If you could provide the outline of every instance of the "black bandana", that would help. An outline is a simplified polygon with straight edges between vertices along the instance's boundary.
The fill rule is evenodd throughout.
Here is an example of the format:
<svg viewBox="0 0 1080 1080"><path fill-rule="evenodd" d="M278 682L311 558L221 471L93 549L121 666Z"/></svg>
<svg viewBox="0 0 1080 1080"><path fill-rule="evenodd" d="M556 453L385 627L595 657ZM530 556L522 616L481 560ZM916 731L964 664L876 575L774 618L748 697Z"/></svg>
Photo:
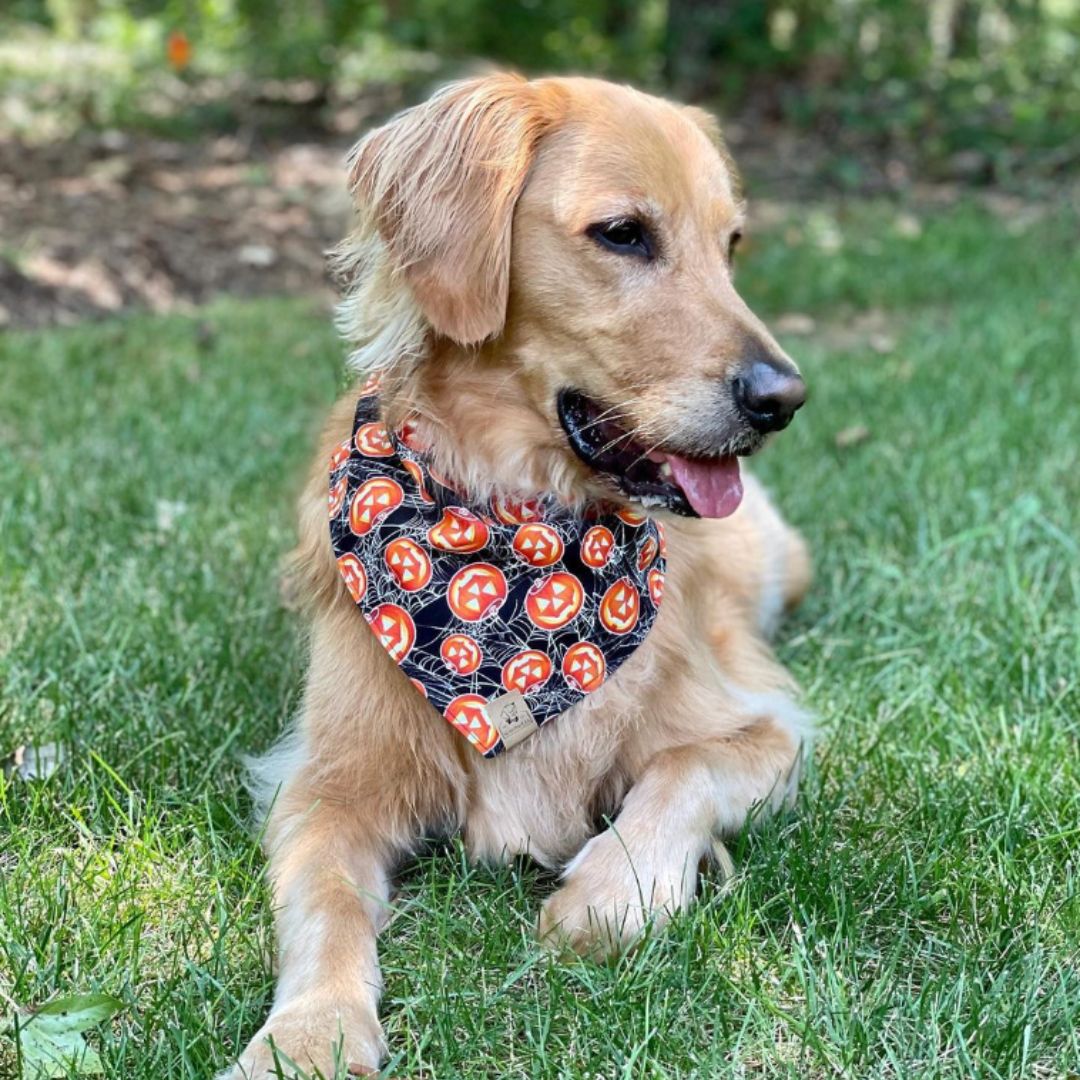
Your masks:
<svg viewBox="0 0 1080 1080"><path fill-rule="evenodd" d="M381 644L423 696L486 757L501 752L602 685L643 641L655 619L663 590L665 564L662 526L646 516L629 511L581 516L549 499L520 502L496 498L481 506L464 507L461 496L433 474L408 425L391 434L380 420L378 400L370 383L357 405L353 437L341 445L331 458L329 509L332 546L345 583Z"/></svg>

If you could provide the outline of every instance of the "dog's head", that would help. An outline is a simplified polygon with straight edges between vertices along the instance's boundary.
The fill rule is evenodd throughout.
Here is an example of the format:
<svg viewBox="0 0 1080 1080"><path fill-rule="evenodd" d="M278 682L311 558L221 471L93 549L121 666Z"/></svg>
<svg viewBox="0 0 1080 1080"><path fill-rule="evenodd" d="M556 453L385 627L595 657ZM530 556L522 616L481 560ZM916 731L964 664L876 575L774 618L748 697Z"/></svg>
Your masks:
<svg viewBox="0 0 1080 1080"><path fill-rule="evenodd" d="M533 438L537 453L563 455L582 488L594 494L615 490L644 505L715 518L733 512L741 496L737 457L757 450L766 434L785 427L806 396L797 369L734 289L732 259L744 218L737 177L709 115L604 82L582 79L525 80L502 75L456 84L368 135L354 151L350 174L369 237L353 243L350 270L368 277L343 312L347 331L362 346L363 364L421 372L455 355L485 372L530 420L514 420L518 438ZM481 423L498 424L496 411ZM368 262L356 255L367 244Z"/></svg>

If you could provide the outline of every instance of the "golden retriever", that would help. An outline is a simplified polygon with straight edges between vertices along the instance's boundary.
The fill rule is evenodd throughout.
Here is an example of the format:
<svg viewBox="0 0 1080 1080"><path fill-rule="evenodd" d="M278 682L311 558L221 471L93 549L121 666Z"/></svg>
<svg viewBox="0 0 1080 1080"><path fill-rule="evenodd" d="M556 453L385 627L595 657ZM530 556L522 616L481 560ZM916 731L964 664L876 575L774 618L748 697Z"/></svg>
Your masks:
<svg viewBox="0 0 1080 1080"><path fill-rule="evenodd" d="M357 226L336 257L346 288L339 315L359 378L376 380L386 431L410 430L434 476L471 508L502 500L547 499L583 520L599 506L663 523L668 551L663 601L651 630L613 675L510 751L484 758L409 683L364 619L339 572L327 527L328 457L351 439L358 389L334 407L301 507L301 540L292 560L292 587L311 615L310 666L296 730L255 767L270 809L265 842L276 910L280 970L271 1013L227 1078L274 1076L274 1046L304 1070L364 1075L377 1070L385 1049L378 1016L380 980L375 937L386 917L394 868L426 834L457 832L475 859L505 860L521 853L562 871L561 886L541 905L538 932L545 941L597 956L617 950L692 901L703 859L728 860L720 838L742 828L755 807L776 807L793 796L806 724L790 678L767 646L779 614L802 598L810 577L807 549L738 462L789 421L806 394L798 370L736 292L731 259L745 215L737 179L715 123L706 113L600 80L496 75L453 84L364 137L349 160Z"/></svg>

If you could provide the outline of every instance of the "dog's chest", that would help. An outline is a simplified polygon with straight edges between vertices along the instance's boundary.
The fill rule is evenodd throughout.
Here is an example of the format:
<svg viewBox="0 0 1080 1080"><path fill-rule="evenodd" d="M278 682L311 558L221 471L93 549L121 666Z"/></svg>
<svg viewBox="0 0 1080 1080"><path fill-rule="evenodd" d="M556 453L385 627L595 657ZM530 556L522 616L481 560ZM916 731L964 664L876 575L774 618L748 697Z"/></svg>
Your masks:
<svg viewBox="0 0 1080 1080"><path fill-rule="evenodd" d="M466 844L475 858L497 861L526 853L545 865L559 866L573 856L594 832L602 815L614 815L631 780L622 764L625 747L642 720L640 690L652 667L650 642L646 642L619 672L617 677L519 746L497 758L476 763L464 825Z"/></svg>

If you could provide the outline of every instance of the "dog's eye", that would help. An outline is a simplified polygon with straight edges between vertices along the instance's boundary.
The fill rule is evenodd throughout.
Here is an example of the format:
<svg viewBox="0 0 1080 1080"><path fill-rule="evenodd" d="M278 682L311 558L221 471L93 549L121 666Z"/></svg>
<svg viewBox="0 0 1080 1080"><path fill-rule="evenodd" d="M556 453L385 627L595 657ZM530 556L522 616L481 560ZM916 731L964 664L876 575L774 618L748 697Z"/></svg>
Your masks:
<svg viewBox="0 0 1080 1080"><path fill-rule="evenodd" d="M733 262L736 250L742 238L742 232L738 230L734 230L730 236L728 244L728 261Z"/></svg>
<svg viewBox="0 0 1080 1080"><path fill-rule="evenodd" d="M648 231L640 221L632 218L625 218L591 225L586 231L589 236L602 247L619 254L635 255L646 258L652 258L654 253L654 245Z"/></svg>

